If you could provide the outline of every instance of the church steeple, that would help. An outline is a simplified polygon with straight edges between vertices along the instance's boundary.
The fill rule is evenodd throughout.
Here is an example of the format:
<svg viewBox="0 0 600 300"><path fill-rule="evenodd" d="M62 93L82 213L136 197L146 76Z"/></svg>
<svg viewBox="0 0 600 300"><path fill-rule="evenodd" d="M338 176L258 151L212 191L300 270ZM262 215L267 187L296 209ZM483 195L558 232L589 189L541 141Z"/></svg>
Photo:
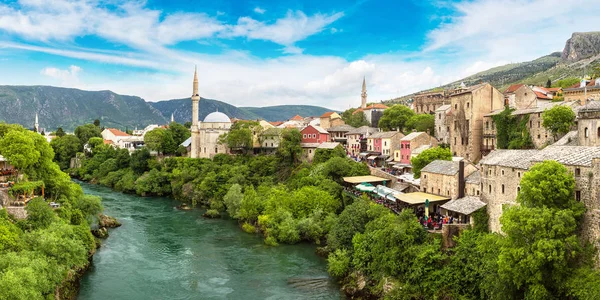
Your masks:
<svg viewBox="0 0 600 300"><path fill-rule="evenodd" d="M366 80L366 79L367 78L363 77L362 89L361 96L361 108L366 108L367 100Z"/></svg>

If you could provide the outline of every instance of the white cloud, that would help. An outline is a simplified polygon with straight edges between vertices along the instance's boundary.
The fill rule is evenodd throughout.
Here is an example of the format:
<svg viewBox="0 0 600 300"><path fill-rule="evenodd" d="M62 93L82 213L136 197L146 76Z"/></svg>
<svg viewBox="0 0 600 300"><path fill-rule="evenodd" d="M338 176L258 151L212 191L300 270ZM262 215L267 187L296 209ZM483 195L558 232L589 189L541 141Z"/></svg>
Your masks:
<svg viewBox="0 0 600 300"><path fill-rule="evenodd" d="M59 81L62 85L73 85L79 83L79 79L78 75L83 69L78 66L72 65L67 69L61 69L53 67L47 67L41 70L40 74L44 75Z"/></svg>
<svg viewBox="0 0 600 300"><path fill-rule="evenodd" d="M253 11L256 13L260 14L264 14L266 11L266 9L261 8L257 6L258 7L255 7Z"/></svg>

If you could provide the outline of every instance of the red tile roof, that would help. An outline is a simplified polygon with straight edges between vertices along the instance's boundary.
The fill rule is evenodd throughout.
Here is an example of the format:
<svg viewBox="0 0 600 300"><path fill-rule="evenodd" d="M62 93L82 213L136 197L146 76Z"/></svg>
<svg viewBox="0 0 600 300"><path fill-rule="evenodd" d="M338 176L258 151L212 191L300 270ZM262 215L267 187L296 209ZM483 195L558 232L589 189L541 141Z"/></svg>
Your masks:
<svg viewBox="0 0 600 300"><path fill-rule="evenodd" d="M563 88L559 87L554 87L556 88L544 88L550 92L557 92L561 90Z"/></svg>
<svg viewBox="0 0 600 300"><path fill-rule="evenodd" d="M268 122L272 125L274 126L278 126L284 123L281 121L277 121L275 122Z"/></svg>
<svg viewBox="0 0 600 300"><path fill-rule="evenodd" d="M373 104L366 107L365 109L386 109L389 107L383 104L377 103L375 104Z"/></svg>
<svg viewBox="0 0 600 300"><path fill-rule="evenodd" d="M302 121L305 119L299 115L297 115L290 119L291 120L298 121Z"/></svg>
<svg viewBox="0 0 600 300"><path fill-rule="evenodd" d="M537 98L539 99L552 100L552 97L548 96L545 94L538 91L534 91L536 95Z"/></svg>
<svg viewBox="0 0 600 300"><path fill-rule="evenodd" d="M512 93L516 91L518 89L524 85L525 84L514 84L510 86L505 90L504 94L505 93Z"/></svg>
<svg viewBox="0 0 600 300"><path fill-rule="evenodd" d="M103 140L103 143L106 145L111 145L114 143L110 140Z"/></svg>
<svg viewBox="0 0 600 300"><path fill-rule="evenodd" d="M130 136L130 135L118 129L112 128L107 128L107 130L109 130L113 135L118 136Z"/></svg>
<svg viewBox="0 0 600 300"><path fill-rule="evenodd" d="M363 108L360 108L356 109L353 113L353 115L359 112L362 112L363 110Z"/></svg>
<svg viewBox="0 0 600 300"><path fill-rule="evenodd" d="M324 114L319 117L321 118L325 118L332 117L330 116L336 112L328 112L324 113Z"/></svg>

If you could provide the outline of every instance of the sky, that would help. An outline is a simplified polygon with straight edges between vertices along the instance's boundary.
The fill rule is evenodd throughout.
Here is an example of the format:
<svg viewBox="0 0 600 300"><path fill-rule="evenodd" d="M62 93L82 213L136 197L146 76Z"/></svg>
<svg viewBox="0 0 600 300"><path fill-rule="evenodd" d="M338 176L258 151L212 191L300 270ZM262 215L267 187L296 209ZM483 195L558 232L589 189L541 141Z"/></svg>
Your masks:
<svg viewBox="0 0 600 300"><path fill-rule="evenodd" d="M361 79L366 78L369 103L385 100L448 83L495 66L530 60L562 49L573 32L594 31L600 9L597 0L473 0L466 1L372 0L196 0L154 0L142 1L108 0L0 0L0 85L49 85L94 90L111 90L120 94L135 95L151 101L191 97L194 65L198 68L200 96L240 106L263 106L289 104L316 105L341 110L360 105Z"/></svg>

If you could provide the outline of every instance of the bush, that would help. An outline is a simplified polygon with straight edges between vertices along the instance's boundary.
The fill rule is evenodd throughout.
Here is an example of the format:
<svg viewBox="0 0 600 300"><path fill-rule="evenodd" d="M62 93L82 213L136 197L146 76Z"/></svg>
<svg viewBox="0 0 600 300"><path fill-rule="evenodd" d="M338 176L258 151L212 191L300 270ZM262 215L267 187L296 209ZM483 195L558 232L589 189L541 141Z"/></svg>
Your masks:
<svg viewBox="0 0 600 300"><path fill-rule="evenodd" d="M218 210L212 209L208 209L203 215L204 217L211 218L219 218L220 216L220 214Z"/></svg>
<svg viewBox="0 0 600 300"><path fill-rule="evenodd" d="M333 253L328 256L328 273L332 276L336 278L341 278L345 277L348 272L350 268L351 258L347 250L343 249L338 249Z"/></svg>
<svg viewBox="0 0 600 300"><path fill-rule="evenodd" d="M254 233L256 232L256 228L252 225L248 223L244 223L242 226L242 230L247 233Z"/></svg>
<svg viewBox="0 0 600 300"><path fill-rule="evenodd" d="M269 246L278 246L277 239L272 236L267 236L264 241L265 244Z"/></svg>

